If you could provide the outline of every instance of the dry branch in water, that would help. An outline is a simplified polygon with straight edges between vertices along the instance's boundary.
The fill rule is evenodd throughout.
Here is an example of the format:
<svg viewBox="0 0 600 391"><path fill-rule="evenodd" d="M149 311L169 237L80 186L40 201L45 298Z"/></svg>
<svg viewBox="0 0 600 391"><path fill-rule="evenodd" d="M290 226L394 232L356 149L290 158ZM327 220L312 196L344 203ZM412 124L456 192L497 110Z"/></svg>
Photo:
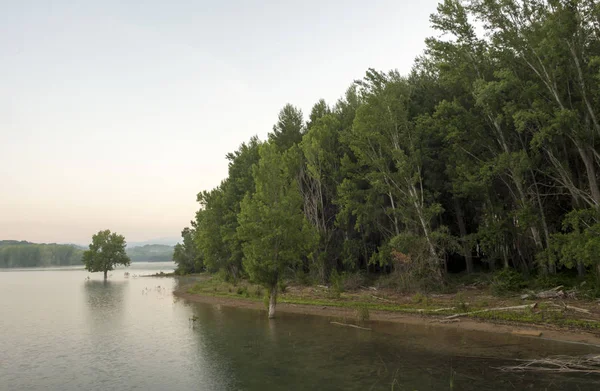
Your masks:
<svg viewBox="0 0 600 391"><path fill-rule="evenodd" d="M564 373L571 372L600 374L600 355L596 354L575 357L571 356L555 356L542 359L524 360L523 364L515 366L508 366L497 368L503 371L519 372L526 371L553 372Z"/></svg>
<svg viewBox="0 0 600 391"><path fill-rule="evenodd" d="M333 321L329 323L336 325L341 326L354 328L362 330L371 331L371 328L367 328L359 326L352 324L342 323Z"/></svg>

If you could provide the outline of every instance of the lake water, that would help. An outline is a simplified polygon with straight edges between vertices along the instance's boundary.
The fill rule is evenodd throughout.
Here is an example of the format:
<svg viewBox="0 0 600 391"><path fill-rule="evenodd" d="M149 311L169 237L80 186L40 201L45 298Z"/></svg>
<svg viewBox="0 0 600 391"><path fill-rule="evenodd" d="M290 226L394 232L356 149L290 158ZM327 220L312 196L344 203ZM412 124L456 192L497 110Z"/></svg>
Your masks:
<svg viewBox="0 0 600 391"><path fill-rule="evenodd" d="M269 321L264 312L185 302L170 294L179 282L172 278L132 278L136 275L173 270L173 264L136 263L127 269L133 276L125 279L123 269L115 270L106 284L100 274L90 274L80 268L16 270L0 270L0 390L315 390L600 390L600 377L596 375L576 375L503 372L495 368L514 363L514 358L533 358L559 354L577 355L600 352L599 348L529 338L431 327L376 323L371 332L332 325L329 318L279 313L277 319Z"/></svg>

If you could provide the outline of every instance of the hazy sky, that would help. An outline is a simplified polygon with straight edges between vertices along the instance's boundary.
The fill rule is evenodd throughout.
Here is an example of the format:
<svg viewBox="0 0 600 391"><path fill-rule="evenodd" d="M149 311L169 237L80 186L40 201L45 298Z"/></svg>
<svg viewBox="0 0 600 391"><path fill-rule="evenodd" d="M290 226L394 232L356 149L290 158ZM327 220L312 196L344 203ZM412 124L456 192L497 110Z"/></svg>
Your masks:
<svg viewBox="0 0 600 391"><path fill-rule="evenodd" d="M354 80L362 77L368 68L408 72L415 57L423 51L425 38L433 34L427 17L434 11L438 0L251 1L79 0L0 0L0 239L87 243L94 232L107 228L125 235L128 241L178 236L197 211L196 193L217 186L227 173L225 155L256 134L263 140L275 122L279 110L287 101L298 106L307 114L320 97L333 104Z"/></svg>

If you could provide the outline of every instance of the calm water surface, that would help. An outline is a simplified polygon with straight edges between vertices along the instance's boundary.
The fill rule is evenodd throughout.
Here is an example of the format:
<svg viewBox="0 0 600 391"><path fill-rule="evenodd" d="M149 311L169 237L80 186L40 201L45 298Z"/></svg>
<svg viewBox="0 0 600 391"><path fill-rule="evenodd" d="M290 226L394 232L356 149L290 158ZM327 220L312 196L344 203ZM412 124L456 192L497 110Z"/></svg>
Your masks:
<svg viewBox="0 0 600 391"><path fill-rule="evenodd" d="M500 372L497 367L514 363L514 358L533 358L559 354L575 355L600 352L598 348L514 336L380 323L371 325L372 332L334 326L329 318L282 314L274 321L267 320L264 312L190 303L174 298L171 293L179 281L169 278L125 278L123 269L113 271L109 281L104 284L100 274L91 275L79 268L0 271L0 390L350 390L599 390L600 382L598 375L519 374ZM133 276L173 270L173 264L137 263L128 269Z"/></svg>

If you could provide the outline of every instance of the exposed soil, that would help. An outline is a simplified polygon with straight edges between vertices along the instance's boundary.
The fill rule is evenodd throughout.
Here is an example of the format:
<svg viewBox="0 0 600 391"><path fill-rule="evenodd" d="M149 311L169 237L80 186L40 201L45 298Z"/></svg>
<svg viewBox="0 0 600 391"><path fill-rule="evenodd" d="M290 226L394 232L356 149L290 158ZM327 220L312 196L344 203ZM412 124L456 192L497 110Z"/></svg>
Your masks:
<svg viewBox="0 0 600 391"><path fill-rule="evenodd" d="M561 341L590 344L600 346L600 334L557 327L546 324L542 325L524 324L516 322L503 322L483 320L464 317L452 323L443 323L444 316L423 315L390 311L369 310L369 322L389 322L405 324L421 325L468 330L474 330L487 332L515 334L530 338L542 338ZM174 292L175 296L180 297L188 301L264 311L266 312L264 304L260 301L243 298L218 296L207 293L188 293L189 286L183 286ZM301 314L323 316L340 319L350 319L347 323L352 323L356 317L356 310L352 308L321 305L314 305L278 303L276 312L285 312ZM510 301L483 296L474 292L464 300L489 300L493 306L511 305ZM410 302L412 297L386 294L384 299L397 303ZM436 304L446 302L451 306L454 295L435 295ZM317 288L289 288L294 295L301 294L304 298L312 290ZM584 308L581 302L575 302L578 307ZM382 292L378 292L378 296L384 296ZM298 292L298 290L305 290L309 292ZM586 306L590 308L593 303Z"/></svg>

